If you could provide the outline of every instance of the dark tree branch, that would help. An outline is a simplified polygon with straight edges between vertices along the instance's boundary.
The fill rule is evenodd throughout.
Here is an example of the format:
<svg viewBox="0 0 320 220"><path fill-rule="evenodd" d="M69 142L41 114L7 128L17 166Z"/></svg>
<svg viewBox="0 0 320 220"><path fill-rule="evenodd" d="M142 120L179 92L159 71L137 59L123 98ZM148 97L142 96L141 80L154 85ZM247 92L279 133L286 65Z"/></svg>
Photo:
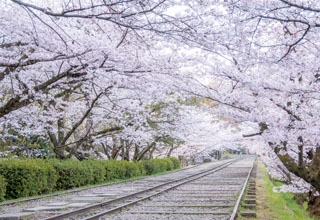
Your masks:
<svg viewBox="0 0 320 220"><path fill-rule="evenodd" d="M304 32L300 38L293 43L289 45L287 52L277 61L279 62L287 56L295 46L299 44L305 37L309 31L311 27L309 24L307 28Z"/></svg>
<svg viewBox="0 0 320 220"><path fill-rule="evenodd" d="M279 0L285 4L290 6L293 7L301 9L305 11L317 12L318 14L320 11L320 9L316 8L306 7L302 5L300 5L290 2L286 0Z"/></svg>

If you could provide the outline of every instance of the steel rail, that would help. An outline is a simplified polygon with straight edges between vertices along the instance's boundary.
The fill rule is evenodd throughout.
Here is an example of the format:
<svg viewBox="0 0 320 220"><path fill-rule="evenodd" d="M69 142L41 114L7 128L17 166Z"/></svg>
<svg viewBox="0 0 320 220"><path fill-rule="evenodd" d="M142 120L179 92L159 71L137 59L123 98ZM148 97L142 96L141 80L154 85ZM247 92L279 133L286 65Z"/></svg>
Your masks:
<svg viewBox="0 0 320 220"><path fill-rule="evenodd" d="M217 167L212 168L207 170L178 179L171 181L166 182L147 189L142 190L137 192L110 200L89 206L64 213L54 216L43 219L46 220L62 220L68 217L81 214L89 211L93 209L100 208L111 204L117 202L142 194L149 192L164 186L172 184L189 179L194 177L197 178L201 178L197 176L204 175L202 176L208 175L221 169L231 164L243 159L244 158L238 158L233 160L217 166ZM124 207L138 202L139 201L134 201L129 203L128 203L124 206L114 208L107 211L104 212L108 214L108 211L114 212ZM180 184L184 184L184 181L183 183Z"/></svg>
<svg viewBox="0 0 320 220"><path fill-rule="evenodd" d="M252 166L250 170L243 186L240 194L235 205L231 216L229 220L235 220L237 217L238 209L239 211L241 201L244 194L247 186L249 182L250 177L255 165L257 158L255 158L255 159Z"/></svg>

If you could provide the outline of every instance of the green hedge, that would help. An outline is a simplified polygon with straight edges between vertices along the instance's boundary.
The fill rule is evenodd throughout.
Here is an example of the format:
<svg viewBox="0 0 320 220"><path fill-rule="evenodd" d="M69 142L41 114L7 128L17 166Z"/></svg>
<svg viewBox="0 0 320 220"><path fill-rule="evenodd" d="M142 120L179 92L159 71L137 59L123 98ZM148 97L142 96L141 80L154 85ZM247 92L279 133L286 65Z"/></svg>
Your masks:
<svg viewBox="0 0 320 220"><path fill-rule="evenodd" d="M130 178L140 176L142 175L141 171L137 162L121 161L124 162L125 170L126 168L125 178Z"/></svg>
<svg viewBox="0 0 320 220"><path fill-rule="evenodd" d="M140 162L142 164L147 175L149 175L157 173L171 170L180 168L180 160L174 157L170 157L168 158L160 159L144 160Z"/></svg>
<svg viewBox="0 0 320 220"><path fill-rule="evenodd" d="M174 157L168 157L168 159L170 159L173 163L174 169L179 169L180 167L180 160L178 158Z"/></svg>
<svg viewBox="0 0 320 220"><path fill-rule="evenodd" d="M4 200L5 198L6 193L6 189L7 183L5 178L1 175L0 176L0 202Z"/></svg>
<svg viewBox="0 0 320 220"><path fill-rule="evenodd" d="M152 161L160 165L159 169L160 167L160 172L168 171L167 170L167 161L164 160L166 159L152 159Z"/></svg>
<svg viewBox="0 0 320 220"><path fill-rule="evenodd" d="M94 184L101 183L105 181L106 171L105 167L99 162L96 161L98 160L85 160L87 161L82 161L90 170L93 175L93 178L91 178L90 184Z"/></svg>
<svg viewBox="0 0 320 220"><path fill-rule="evenodd" d="M139 171L141 175L142 176L148 175L147 174L146 170L144 166L141 162L136 162L137 165L139 169Z"/></svg>
<svg viewBox="0 0 320 220"><path fill-rule="evenodd" d="M13 159L6 160L2 160L0 163L0 175L4 176L6 180L7 184L6 189L6 198L10 199L41 194L51 192L54 190L57 179L57 175L55 169L48 162L44 160L34 159L25 159L21 160Z"/></svg>
<svg viewBox="0 0 320 220"><path fill-rule="evenodd" d="M50 162L54 167L58 173L57 190L64 190L82 186L94 183L94 172L95 168L92 167L92 163L90 166L90 162L84 161L86 162L82 162L77 160L71 159L67 159L69 160L51 160Z"/></svg>
<svg viewBox="0 0 320 220"><path fill-rule="evenodd" d="M126 169L123 162L121 161L111 160L107 160L109 161L101 161L101 162L104 166L106 171L105 180L110 181L116 179L125 179Z"/></svg>
<svg viewBox="0 0 320 220"><path fill-rule="evenodd" d="M140 163L142 164L145 170L147 175L150 175L156 173L161 172L161 168L160 164L156 162L153 160L142 160Z"/></svg>
<svg viewBox="0 0 320 220"><path fill-rule="evenodd" d="M22 159L10 159L0 161L0 201L4 198L9 199L37 195L44 193L49 193L56 190L64 190L91 184L96 184L117 179L126 179L139 176L155 174L156 173L172 170L180 167L180 161L176 158L166 158L162 159L143 160L139 162L135 162L111 160L90 160L80 161L72 159L64 160Z"/></svg>
<svg viewBox="0 0 320 220"><path fill-rule="evenodd" d="M174 169L174 165L172 161L173 160L168 159L170 158L164 158L166 159L162 159L165 161L166 165L166 170L169 171Z"/></svg>

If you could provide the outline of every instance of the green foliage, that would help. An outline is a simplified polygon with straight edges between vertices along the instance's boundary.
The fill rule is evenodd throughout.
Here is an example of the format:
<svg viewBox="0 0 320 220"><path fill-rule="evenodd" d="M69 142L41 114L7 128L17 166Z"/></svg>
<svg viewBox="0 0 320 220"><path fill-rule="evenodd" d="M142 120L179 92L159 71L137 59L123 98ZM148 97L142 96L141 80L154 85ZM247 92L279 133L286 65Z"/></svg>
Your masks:
<svg viewBox="0 0 320 220"><path fill-rule="evenodd" d="M56 160L52 160L50 161L56 170L58 174L57 189L59 190L63 189L63 190L86 185L94 183L95 178L94 175L94 167L93 169L89 162L82 162L77 160L71 159L67 159L69 160L61 160L63 161Z"/></svg>
<svg viewBox="0 0 320 220"><path fill-rule="evenodd" d="M2 176L0 174L0 202L4 200L6 193L6 188L7 184L6 179Z"/></svg>
<svg viewBox="0 0 320 220"><path fill-rule="evenodd" d="M86 167L90 170L90 173L92 173L93 177L91 180L90 184L94 184L101 183L105 181L106 171L106 170L103 164L96 160L94 160L88 159L90 160L85 160L81 162Z"/></svg>
<svg viewBox="0 0 320 220"><path fill-rule="evenodd" d="M126 178L130 178L138 176L141 176L141 172L140 170L137 162L121 161L123 162L126 169L125 179Z"/></svg>
<svg viewBox="0 0 320 220"><path fill-rule="evenodd" d="M204 102L204 98L201 98L194 96L189 98L183 99L179 98L178 101L178 103L182 105L193 106L200 106L202 102L203 103Z"/></svg>
<svg viewBox="0 0 320 220"><path fill-rule="evenodd" d="M110 181L114 179L124 179L126 174L126 168L123 162L124 161L111 160L107 160L109 161L101 161L101 162L104 166L106 170L106 174L105 179L108 181Z"/></svg>
<svg viewBox="0 0 320 220"><path fill-rule="evenodd" d="M25 159L21 160L11 159L0 161L0 175L3 175L5 178L7 183L6 194L6 198L12 199L21 197L37 195L43 193L52 192L55 186L57 178L56 172L52 166L44 160L32 159Z"/></svg>
<svg viewBox="0 0 320 220"><path fill-rule="evenodd" d="M161 137L159 141L160 141L167 144L171 146L183 144L186 142L180 139L169 136L164 136L166 137Z"/></svg>
<svg viewBox="0 0 320 220"><path fill-rule="evenodd" d="M307 203L308 201L308 194L306 193L297 193L295 194L294 194L293 198L296 202L298 204L302 207L306 201Z"/></svg>
<svg viewBox="0 0 320 220"><path fill-rule="evenodd" d="M166 165L166 170L169 171L174 169L174 166L173 161L168 158L164 158L163 161L165 161Z"/></svg>
<svg viewBox="0 0 320 220"><path fill-rule="evenodd" d="M53 147L51 143L47 140L46 140L41 137L35 135L29 136L24 136L15 130L11 129L9 129L8 133L12 135L0 141L0 151L11 151L10 155L15 155L20 157L24 157L26 156L36 158L43 158L54 157ZM13 149L12 147L14 146L18 146L20 147Z"/></svg>
<svg viewBox="0 0 320 220"><path fill-rule="evenodd" d="M160 166L160 172L163 172L168 170L167 167L168 167L167 162L165 159L161 159L155 158L157 159L153 159L151 160L159 164Z"/></svg>
<svg viewBox="0 0 320 220"><path fill-rule="evenodd" d="M160 164L152 160L143 160L139 162L143 165L143 166L145 170L147 175L149 175L160 172L161 171L160 166Z"/></svg>
<svg viewBox="0 0 320 220"><path fill-rule="evenodd" d="M173 169L179 169L180 167L180 160L178 158L174 157L168 157L168 159L170 159L173 163L173 167L174 165Z"/></svg>
<svg viewBox="0 0 320 220"><path fill-rule="evenodd" d="M100 163L104 166L106 170L106 174L105 179L109 181L115 179L123 179L144 175L145 173L144 169L143 171L143 166L136 162L122 161L113 160L110 160L106 161L100 161Z"/></svg>
<svg viewBox="0 0 320 220"><path fill-rule="evenodd" d="M137 165L139 169L140 175L143 176L147 175L146 169L145 169L143 164L140 162L135 162Z"/></svg>
<svg viewBox="0 0 320 220"><path fill-rule="evenodd" d="M172 170L176 168L174 167L180 167L180 162L177 158L173 159L172 160L173 156L172 158L157 159L147 160L142 160L140 163L142 164L147 175L149 175L157 173Z"/></svg>
<svg viewBox="0 0 320 220"><path fill-rule="evenodd" d="M38 187L40 186L42 190L41 189L40 193L49 193L55 190L56 184L58 177L58 175L56 171L53 166L49 163L48 164L48 160L38 159L26 159L29 161L35 161L35 162L40 168L42 170L41 175L44 175L40 178L43 178L43 181L41 181L41 185L39 182Z"/></svg>

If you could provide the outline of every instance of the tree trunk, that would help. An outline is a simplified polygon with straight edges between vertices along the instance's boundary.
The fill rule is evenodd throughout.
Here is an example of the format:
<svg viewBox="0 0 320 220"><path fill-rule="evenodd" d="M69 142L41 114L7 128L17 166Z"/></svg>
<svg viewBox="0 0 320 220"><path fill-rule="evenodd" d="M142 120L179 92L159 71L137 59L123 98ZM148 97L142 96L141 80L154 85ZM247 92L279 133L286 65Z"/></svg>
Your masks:
<svg viewBox="0 0 320 220"><path fill-rule="evenodd" d="M110 150L110 146L106 145L108 144L101 143L102 148L103 147L105 155L106 155L108 159L111 159Z"/></svg>
<svg viewBox="0 0 320 220"><path fill-rule="evenodd" d="M310 197L308 204L308 209L312 215L319 217L320 217L320 196L315 196L316 192L316 190L313 190L313 191L309 193L311 194Z"/></svg>
<svg viewBox="0 0 320 220"><path fill-rule="evenodd" d="M138 161L142 159L145 155L146 153L150 151L150 149L151 149L157 144L154 142L152 143L142 150L137 156L136 160Z"/></svg>
<svg viewBox="0 0 320 220"><path fill-rule="evenodd" d="M137 160L139 153L139 145L135 144L135 149L133 159L135 162Z"/></svg>
<svg viewBox="0 0 320 220"><path fill-rule="evenodd" d="M278 150L275 151L277 155L282 162L283 164L288 170L312 185L315 189L310 195L309 201L309 205L308 209L316 216L320 216L320 197L318 196L314 196L316 191L320 192L320 148L317 148L315 153L310 153L310 158L309 158L312 162L308 163L303 162L303 157L301 158L303 148L299 146L301 151L298 152L299 155L298 162L297 162L287 154L283 155L279 154Z"/></svg>
<svg viewBox="0 0 320 220"><path fill-rule="evenodd" d="M149 160L153 159L153 154L156 148L155 147L155 146L150 150L149 155Z"/></svg>
<svg viewBox="0 0 320 220"><path fill-rule="evenodd" d="M125 140L124 143L125 144L124 147L123 160L125 160L129 161L130 159L130 154L131 142L130 142L127 140Z"/></svg>
<svg viewBox="0 0 320 220"><path fill-rule="evenodd" d="M172 152L174 149L173 145L170 145L169 152L168 150L167 157L171 157Z"/></svg>

